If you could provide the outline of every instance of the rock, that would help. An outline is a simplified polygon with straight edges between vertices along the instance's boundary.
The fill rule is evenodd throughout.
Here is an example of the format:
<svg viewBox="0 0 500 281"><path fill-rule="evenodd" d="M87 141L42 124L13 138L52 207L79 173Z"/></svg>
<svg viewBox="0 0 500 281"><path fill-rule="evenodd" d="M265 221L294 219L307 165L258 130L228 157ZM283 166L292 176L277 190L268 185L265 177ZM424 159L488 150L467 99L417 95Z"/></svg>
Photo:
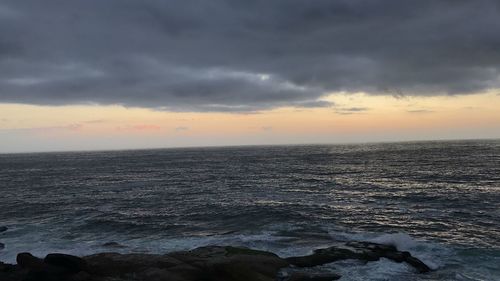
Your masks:
<svg viewBox="0 0 500 281"><path fill-rule="evenodd" d="M223 256L209 258L208 269L209 272L215 272L214 280L224 280L245 281L256 280L254 281L274 280L281 269L289 265L287 261L270 252L260 251L245 248L227 247L223 247L224 251Z"/></svg>
<svg viewBox="0 0 500 281"><path fill-rule="evenodd" d="M153 268L149 268L137 274L139 280L158 281L162 281L166 280L171 281L190 281L205 280L206 276L204 274L201 270L187 265L177 266L169 269Z"/></svg>
<svg viewBox="0 0 500 281"><path fill-rule="evenodd" d="M92 275L125 278L131 275L136 276L138 280L163 280L176 281L199 280L203 279L204 273L202 269L192 266L167 255L137 254L100 253L100 254L84 257L88 265L88 270Z"/></svg>
<svg viewBox="0 0 500 281"><path fill-rule="evenodd" d="M165 255L105 253L83 257L87 262L89 273L100 276L110 276L122 278L132 275L139 280L195 281L204 280L231 281L274 281L279 270L289 265L285 260L272 253L244 248L211 246L198 248L191 251L176 252Z"/></svg>
<svg viewBox="0 0 500 281"><path fill-rule="evenodd" d="M274 281L280 269L289 265L287 261L270 252L260 251L245 248L210 246L208 247L202 247L191 251L172 253L168 255L196 267L202 268L204 272L214 280L223 281Z"/></svg>
<svg viewBox="0 0 500 281"><path fill-rule="evenodd" d="M431 271L431 269L424 263L420 260L410 255L403 261L409 264L419 271L421 273L423 273Z"/></svg>
<svg viewBox="0 0 500 281"><path fill-rule="evenodd" d="M42 270L46 266L45 265L42 259L36 257L29 253L21 253L17 255L16 260L17 264L22 268L33 270Z"/></svg>
<svg viewBox="0 0 500 281"><path fill-rule="evenodd" d="M0 250L5 248L5 244L1 243L0 244Z"/></svg>
<svg viewBox="0 0 500 281"><path fill-rule="evenodd" d="M285 259L291 264L300 267L310 267L347 259L357 259L365 261L376 261L383 257L398 262L405 262L411 265L421 273L430 272L430 268L421 261L414 257L408 252L400 252L393 246L384 245L367 242L348 242L346 243L337 243L337 245L324 249L315 250L312 255L299 257L292 257Z"/></svg>
<svg viewBox="0 0 500 281"><path fill-rule="evenodd" d="M57 273L52 273L46 270L42 270L38 271L36 270L32 270L27 273L25 279L24 277L23 281L60 281L65 280L63 276L61 274Z"/></svg>
<svg viewBox="0 0 500 281"><path fill-rule="evenodd" d="M129 254L107 253L102 253L84 257L83 258L87 263L88 271L89 273L102 276L107 276L122 275L136 272L140 272L152 267L163 268L170 268L184 263L171 257L164 255L140 254Z"/></svg>
<svg viewBox="0 0 500 281"><path fill-rule="evenodd" d="M49 254L42 260L28 253L20 253L17 257L17 265L7 265L0 262L0 280L19 281L135 281L141 280L156 281L273 281L277 280L288 281L327 281L336 280L341 277L337 274L311 268L307 273L299 271L303 267L311 267L344 259L358 259L366 261L378 260L382 257L399 262L407 262L421 272L428 270L427 266L407 252L399 252L395 247L363 242L349 242L347 243L337 243L333 246L325 249L317 249L312 255L283 259L272 253L245 248L214 246L202 247L189 251L174 252L165 255L104 253L87 256L81 258L64 254Z"/></svg>
<svg viewBox="0 0 500 281"><path fill-rule="evenodd" d="M337 280L341 278L341 276L337 274L332 273L328 274L313 275L309 275L302 273L293 273L291 276L284 280L289 281L328 281Z"/></svg>
<svg viewBox="0 0 500 281"><path fill-rule="evenodd" d="M102 245L103 247L114 248L125 248L127 247L116 242L107 242Z"/></svg>
<svg viewBox="0 0 500 281"><path fill-rule="evenodd" d="M140 273L140 275L143 279L144 280L156 281L157 280L169 280L169 278L171 274L171 272L165 269L157 268L148 268L146 269Z"/></svg>
<svg viewBox="0 0 500 281"><path fill-rule="evenodd" d="M8 273L9 272L13 272L19 269L17 265L6 264L2 262L0 262L0 272ZM0 280L4 280L2 279L0 278Z"/></svg>
<svg viewBox="0 0 500 281"><path fill-rule="evenodd" d="M27 281L51 281L66 280L67 275L72 272L66 268L50 264L39 258L35 257L29 253L19 253L16 258L18 266L24 271L24 277L20 280Z"/></svg>
<svg viewBox="0 0 500 281"><path fill-rule="evenodd" d="M84 271L81 271L77 273L69 277L68 276L68 280L73 281L91 281L93 280L91 275L88 273Z"/></svg>
<svg viewBox="0 0 500 281"><path fill-rule="evenodd" d="M0 280L17 281L23 281L26 275L27 271L28 270L22 269L17 265L5 264L1 262L0 263Z"/></svg>
<svg viewBox="0 0 500 281"><path fill-rule="evenodd" d="M0 226L0 233L3 232L7 231L8 229L8 227L4 226Z"/></svg>
<svg viewBox="0 0 500 281"><path fill-rule="evenodd" d="M52 254L48 254L43 261L47 264L65 269L67 273L77 273L81 271L85 271L87 268L87 264L85 260L79 257L74 256L65 254L54 253Z"/></svg>

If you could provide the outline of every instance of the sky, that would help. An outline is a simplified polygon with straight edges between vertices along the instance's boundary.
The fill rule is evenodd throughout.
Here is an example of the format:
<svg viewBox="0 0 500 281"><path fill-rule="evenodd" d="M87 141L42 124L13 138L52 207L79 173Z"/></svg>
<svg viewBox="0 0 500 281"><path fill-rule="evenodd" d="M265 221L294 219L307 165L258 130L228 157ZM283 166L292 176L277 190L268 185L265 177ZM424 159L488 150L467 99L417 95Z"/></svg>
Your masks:
<svg viewBox="0 0 500 281"><path fill-rule="evenodd" d="M255 0L187 0L181 1L139 0L1 0L0 5L0 152L59 151L233 145L367 142L448 139L500 138L500 2L495 0L421 0L417 1L385 0Z"/></svg>

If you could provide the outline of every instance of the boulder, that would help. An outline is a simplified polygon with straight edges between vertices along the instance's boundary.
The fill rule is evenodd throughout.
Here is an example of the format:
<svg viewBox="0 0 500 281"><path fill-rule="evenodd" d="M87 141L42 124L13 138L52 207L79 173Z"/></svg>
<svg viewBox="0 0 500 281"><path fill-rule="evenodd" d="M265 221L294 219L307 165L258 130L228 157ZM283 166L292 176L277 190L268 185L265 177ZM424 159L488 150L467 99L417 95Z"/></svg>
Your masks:
<svg viewBox="0 0 500 281"><path fill-rule="evenodd" d="M136 276L138 276L140 280L157 281L193 281L206 280L206 276L203 271L197 268L187 265L178 265L180 266L175 266L168 269L156 268L157 267L148 268L143 271L137 273Z"/></svg>
<svg viewBox="0 0 500 281"><path fill-rule="evenodd" d="M30 270L22 280L25 281L59 281L66 280L62 274L61 273L57 273L46 270Z"/></svg>
<svg viewBox="0 0 500 281"><path fill-rule="evenodd" d="M22 269L17 265L8 264L1 262L0 263L0 272L3 273L7 273L16 271ZM0 280L4 280L2 279L0 278Z"/></svg>
<svg viewBox="0 0 500 281"><path fill-rule="evenodd" d="M16 265L6 264L2 262L0 262L0 280L16 281L20 281L24 280L25 276L26 276L27 270L23 269Z"/></svg>
<svg viewBox="0 0 500 281"><path fill-rule="evenodd" d="M400 252L393 246L379 244L367 242L348 242L346 243L337 243L337 245L324 249L315 250L312 255L297 257L292 257L285 259L291 264L298 267L310 267L347 259L356 259L366 261L376 261L383 257L398 262L406 262L412 266L421 273L430 272L430 268L421 261L414 257L408 252Z"/></svg>
<svg viewBox="0 0 500 281"><path fill-rule="evenodd" d="M66 269L45 263L42 259L35 257L29 253L19 253L16 259L18 266L21 270L16 272L17 274L21 274L25 276L20 279L26 281L52 281L63 280L67 273Z"/></svg>
<svg viewBox="0 0 500 281"><path fill-rule="evenodd" d="M126 278L132 275L141 280L196 281L202 280L213 281L274 281L279 270L289 265L285 260L272 253L244 248L211 246L198 248L191 251L174 252L166 255L134 254L103 253L84 257L88 266L88 272L93 275Z"/></svg>
<svg viewBox="0 0 500 281"><path fill-rule="evenodd" d="M141 254L102 253L83 257L87 264L87 271L92 274L102 276L120 276L144 271L150 268L156 268L165 269L184 264L184 263L173 258L165 255Z"/></svg>
<svg viewBox="0 0 500 281"><path fill-rule="evenodd" d="M32 270L42 270L45 266L45 265L42 259L36 257L29 253L24 252L26 253L19 253L16 258L16 261L18 265L22 268Z"/></svg>
<svg viewBox="0 0 500 281"><path fill-rule="evenodd" d="M95 279L88 273L84 271L81 271L71 276L69 276L67 280L70 281L95 281Z"/></svg>
<svg viewBox="0 0 500 281"><path fill-rule="evenodd" d="M209 280L226 281L274 281L280 269L288 266L288 262L274 254L269 252L254 250L246 248L210 246L195 249L191 251L172 253L169 256L201 269L205 272L206 276L211 276Z"/></svg>
<svg viewBox="0 0 500 281"><path fill-rule="evenodd" d="M74 256L70 255L57 253L49 254L44 258L44 263L64 269L68 273L72 274L77 273L81 271L85 271L87 268L87 264L85 260L79 257Z"/></svg>

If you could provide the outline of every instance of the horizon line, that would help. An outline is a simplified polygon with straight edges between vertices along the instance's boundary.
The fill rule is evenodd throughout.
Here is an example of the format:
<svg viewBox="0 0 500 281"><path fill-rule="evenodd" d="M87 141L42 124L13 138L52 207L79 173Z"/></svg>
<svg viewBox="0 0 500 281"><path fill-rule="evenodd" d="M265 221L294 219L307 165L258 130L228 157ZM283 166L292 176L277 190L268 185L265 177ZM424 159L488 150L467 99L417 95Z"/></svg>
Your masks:
<svg viewBox="0 0 500 281"><path fill-rule="evenodd" d="M25 154L40 154L63 153L89 153L137 151L156 150L172 150L195 149L208 149L227 148L250 147L268 147L291 146L329 146L352 145L384 144L399 143L414 143L437 142L485 141L500 141L500 138L496 137L489 138L445 138L428 139L398 140L365 141L335 142L328 143L324 142L312 143L287 143L251 144L217 145L206 145L180 146L160 147L140 148L142 147L132 148L102 149L90 149L74 150L70 149L66 150L27 151L0 152L0 155Z"/></svg>

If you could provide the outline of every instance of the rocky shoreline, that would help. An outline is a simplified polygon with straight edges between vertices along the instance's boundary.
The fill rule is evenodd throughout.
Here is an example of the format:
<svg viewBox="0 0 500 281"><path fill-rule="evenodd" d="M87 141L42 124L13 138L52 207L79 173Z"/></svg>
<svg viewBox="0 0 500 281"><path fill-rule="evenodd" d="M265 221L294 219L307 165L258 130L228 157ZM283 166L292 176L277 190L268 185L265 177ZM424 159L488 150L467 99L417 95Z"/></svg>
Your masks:
<svg viewBox="0 0 500 281"><path fill-rule="evenodd" d="M319 274L306 274L303 268L312 267L347 259L355 259L367 262L385 258L398 262L405 262L414 267L416 272L423 273L430 271L429 267L409 253L398 251L396 247L366 242L338 242L327 248L315 250L311 255L295 257L282 258L273 253L245 248L228 246L210 246L197 248L189 251L174 252L162 255L135 253L127 254L111 253L102 253L81 257L57 253L49 254L43 259L34 256L29 253L21 253L17 255L17 265L0 263L0 280L12 281L189 281L326 281L338 279L342 277L335 273Z"/></svg>

